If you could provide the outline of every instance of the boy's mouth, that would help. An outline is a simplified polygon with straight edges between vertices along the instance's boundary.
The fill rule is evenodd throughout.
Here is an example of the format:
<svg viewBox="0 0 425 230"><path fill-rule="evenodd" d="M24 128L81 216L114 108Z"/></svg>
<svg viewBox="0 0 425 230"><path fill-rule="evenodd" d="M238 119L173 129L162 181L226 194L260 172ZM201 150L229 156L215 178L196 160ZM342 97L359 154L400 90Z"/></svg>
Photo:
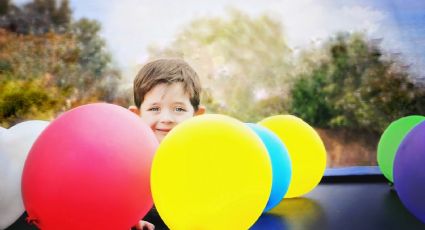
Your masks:
<svg viewBox="0 0 425 230"><path fill-rule="evenodd" d="M164 133L168 133L171 129L156 129L157 132Z"/></svg>

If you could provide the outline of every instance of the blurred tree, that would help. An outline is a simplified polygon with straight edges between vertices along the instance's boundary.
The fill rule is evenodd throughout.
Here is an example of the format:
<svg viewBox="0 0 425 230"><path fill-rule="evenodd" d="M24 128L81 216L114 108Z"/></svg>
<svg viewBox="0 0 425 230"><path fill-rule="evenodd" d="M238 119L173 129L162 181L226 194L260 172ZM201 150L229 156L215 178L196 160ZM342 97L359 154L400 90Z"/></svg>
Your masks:
<svg viewBox="0 0 425 230"><path fill-rule="evenodd" d="M326 79L327 75L326 66L321 67L321 68L314 70L311 74L301 75L299 77L295 82L292 89L292 102L290 112L300 117L305 120L309 123L319 127L324 127L328 126L329 120L332 119L333 114L335 113L333 108L327 100L327 95L324 89L328 83Z"/></svg>
<svg viewBox="0 0 425 230"><path fill-rule="evenodd" d="M3 13L0 17L0 34L0 79L3 85L9 85L0 91L0 121L4 124L12 124L24 118L40 116L44 118L46 114L54 114L78 105L96 101L106 101L111 102L115 99L120 73L111 66L111 57L106 48L106 43L99 35L101 28L100 24L93 20L83 19L73 22L68 0L62 0L58 6L56 0L36 0L19 7L8 1L0 0L0 8ZM39 92L35 93L27 93L27 91L34 92L36 87L40 87ZM28 104L18 103L22 99L28 100ZM16 99L16 103L12 105L12 99Z"/></svg>
<svg viewBox="0 0 425 230"><path fill-rule="evenodd" d="M51 119L55 116L55 112L63 108L65 99L63 95L57 87L50 85L47 79L38 78L40 79L36 79L27 81L21 80L8 80L2 79L0 82L0 125L4 127L8 127L25 120L32 119L43 119L47 120Z"/></svg>
<svg viewBox="0 0 425 230"><path fill-rule="evenodd" d="M67 0L62 0L61 3L57 9L55 8L51 11L53 12L51 16L52 23L57 27L62 29L63 31L58 30L60 31L58 32L63 32L67 31L72 20L72 11L70 10L69 1Z"/></svg>
<svg viewBox="0 0 425 230"><path fill-rule="evenodd" d="M211 112L218 112L233 116L245 121L257 121L265 116L284 112L284 101L288 92L287 82L289 82L291 74L291 51L286 44L281 24L270 16L264 15L254 18L236 10L229 10L226 18L203 18L195 20L183 29L177 36L176 40L166 48L162 49L151 47L150 52L151 58L175 56L184 58L192 64L200 75L203 86L207 92L203 102ZM266 105L270 105L270 101L276 102L278 106L264 107Z"/></svg>
<svg viewBox="0 0 425 230"><path fill-rule="evenodd" d="M77 21L77 22L72 25L72 33L75 37L78 42L79 54L79 63L83 69L88 70L90 75L99 76L103 75L108 68L108 65L111 61L111 57L109 53L105 50L106 45L105 41L100 37L99 33L101 29L101 25L97 21L84 18Z"/></svg>
<svg viewBox="0 0 425 230"><path fill-rule="evenodd" d="M2 12L4 12L0 20L0 27L21 34L44 34L48 32L61 33L65 33L69 31L72 18L72 12L70 8L68 0L62 0L58 7L56 0L35 0L22 6L17 6L6 0L0 0L3 1L0 5L4 5Z"/></svg>
<svg viewBox="0 0 425 230"><path fill-rule="evenodd" d="M48 33L43 35L27 35L23 36L15 33L0 29L0 61L4 67L0 72L8 72L15 79L28 80L42 76L47 73L52 75L57 85L62 86L60 83L65 81L72 76L78 75L78 64L79 52L76 41L69 35L60 35L52 33ZM66 84L65 87L71 84Z"/></svg>
<svg viewBox="0 0 425 230"><path fill-rule="evenodd" d="M425 92L423 88L414 84L408 74L399 61L387 57L379 47L378 43L366 40L363 35L355 33L353 34L340 34L326 43L323 47L328 56L316 62L307 62L307 69L312 70L299 75L292 89L292 102L290 111L316 126L329 127L342 127L352 129L365 129L380 132L391 122L400 117L412 114L425 114ZM312 57L311 52L303 54Z"/></svg>
<svg viewBox="0 0 425 230"><path fill-rule="evenodd" d="M2 17L8 13L6 12L8 12L11 5L11 4L10 0L0 0L0 17Z"/></svg>

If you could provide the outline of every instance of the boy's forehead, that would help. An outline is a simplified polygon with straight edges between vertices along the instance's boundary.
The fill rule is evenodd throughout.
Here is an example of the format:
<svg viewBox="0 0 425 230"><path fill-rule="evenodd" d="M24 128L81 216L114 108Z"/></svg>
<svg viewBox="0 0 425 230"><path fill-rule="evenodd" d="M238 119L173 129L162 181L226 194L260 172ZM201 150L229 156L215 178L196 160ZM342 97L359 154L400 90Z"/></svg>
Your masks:
<svg viewBox="0 0 425 230"><path fill-rule="evenodd" d="M186 103L190 101L190 97L188 93L186 92L185 91L182 83L175 83L169 84L163 83L157 85L151 89L148 93L146 93L144 100L146 102L151 102L149 103L160 101L167 99L167 100L171 100L176 103Z"/></svg>

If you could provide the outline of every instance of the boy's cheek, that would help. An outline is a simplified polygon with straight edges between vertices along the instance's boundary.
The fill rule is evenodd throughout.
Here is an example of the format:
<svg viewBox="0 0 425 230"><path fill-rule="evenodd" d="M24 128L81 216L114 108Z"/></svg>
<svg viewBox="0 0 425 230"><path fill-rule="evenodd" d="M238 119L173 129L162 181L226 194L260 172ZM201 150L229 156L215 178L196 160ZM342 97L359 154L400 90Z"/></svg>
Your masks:
<svg viewBox="0 0 425 230"><path fill-rule="evenodd" d="M142 116L140 117L142 121L143 122L153 129L154 129L154 126L155 122L147 116Z"/></svg>

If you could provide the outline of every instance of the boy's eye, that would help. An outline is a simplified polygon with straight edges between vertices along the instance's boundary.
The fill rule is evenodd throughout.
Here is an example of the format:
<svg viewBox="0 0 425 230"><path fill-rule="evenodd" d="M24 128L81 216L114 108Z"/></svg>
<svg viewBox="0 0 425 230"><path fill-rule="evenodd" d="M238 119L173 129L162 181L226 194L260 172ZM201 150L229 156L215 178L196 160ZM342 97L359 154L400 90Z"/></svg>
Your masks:
<svg viewBox="0 0 425 230"><path fill-rule="evenodd" d="M149 108L148 111L159 111L159 108L157 107L151 107L153 108Z"/></svg>
<svg viewBox="0 0 425 230"><path fill-rule="evenodd" d="M183 108L181 107L177 107L174 109L178 112L185 112L187 111Z"/></svg>

